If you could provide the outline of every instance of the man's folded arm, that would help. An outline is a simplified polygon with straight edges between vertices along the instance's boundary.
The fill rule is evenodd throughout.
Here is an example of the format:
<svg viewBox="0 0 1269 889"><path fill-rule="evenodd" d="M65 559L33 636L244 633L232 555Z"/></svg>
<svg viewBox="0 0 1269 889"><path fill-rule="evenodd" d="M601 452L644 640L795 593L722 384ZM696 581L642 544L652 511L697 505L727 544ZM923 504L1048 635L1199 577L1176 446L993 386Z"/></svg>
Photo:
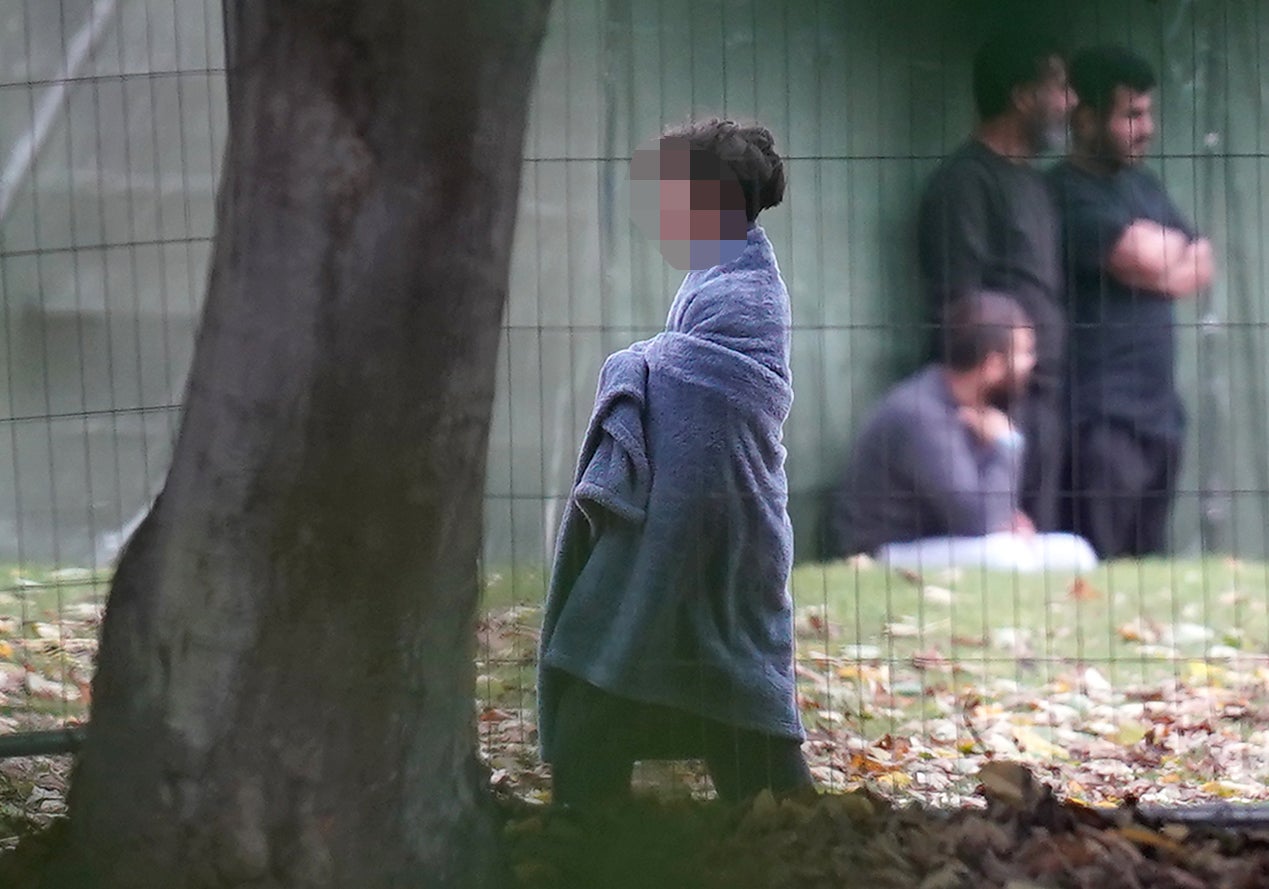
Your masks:
<svg viewBox="0 0 1269 889"><path fill-rule="evenodd" d="M1192 239L1184 232L1146 219L1137 219L1125 229L1108 256L1107 269L1114 278L1127 287L1156 292L1175 298L1188 297L1209 285L1214 274L1210 242L1203 238Z"/></svg>

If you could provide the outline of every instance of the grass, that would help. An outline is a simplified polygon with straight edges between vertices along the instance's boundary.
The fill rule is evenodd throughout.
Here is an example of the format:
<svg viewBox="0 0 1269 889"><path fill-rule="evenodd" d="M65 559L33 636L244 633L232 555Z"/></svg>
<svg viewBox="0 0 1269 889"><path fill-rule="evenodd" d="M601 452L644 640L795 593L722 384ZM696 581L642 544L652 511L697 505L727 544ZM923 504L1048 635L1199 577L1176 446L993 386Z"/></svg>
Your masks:
<svg viewBox="0 0 1269 889"><path fill-rule="evenodd" d="M88 718L89 690L102 607L110 574L79 569L39 569L0 565L0 734L51 729ZM19 834L47 825L65 812L66 785L71 765L71 758L43 756L0 759L0 848L13 847Z"/></svg>
<svg viewBox="0 0 1269 889"><path fill-rule="evenodd" d="M1269 565L1215 558L1199 561L1154 560L1108 563L1076 583L1071 574L1019 575L978 571L942 571L918 579L861 562L800 565L790 583L798 612L799 656L811 662L825 657L863 663L896 664L944 659L976 674L984 683L1000 679L1041 686L1072 665L1093 666L1115 687L1187 678L1216 654L1218 664L1234 653L1269 654ZM0 568L0 624L0 668L19 669L80 690L90 677L97 609L104 600L109 580L107 572ZM545 598L547 578L540 565L488 572L483 608L487 613L511 617L520 631L498 655L499 664L487 688L501 705L531 706L537 608ZM44 691L0 697L0 716L46 728L47 719L31 720L33 714L74 720L86 716L85 695L60 696Z"/></svg>
<svg viewBox="0 0 1269 889"><path fill-rule="evenodd" d="M1050 678L1053 668L1073 664L1095 666L1114 685L1155 682L1187 670L1191 661L1269 651L1269 574L1265 565L1212 559L1200 561L1111 562L1082 577L1060 573L1029 575L975 571L944 571L919 579L874 567L842 563L804 566L794 573L793 590L797 605L817 607L830 623L824 634L800 633L803 643L837 643L838 653L863 659L904 660L933 649L952 661L980 666L986 678Z"/></svg>
<svg viewBox="0 0 1269 889"><path fill-rule="evenodd" d="M109 572L80 569L37 569L0 566L0 661L0 730L49 728L66 721L87 718L88 695L101 612L109 582Z"/></svg>
<svg viewBox="0 0 1269 889"><path fill-rule="evenodd" d="M922 790L927 800L956 806L973 793L975 768L991 757L1023 758L1050 772L1055 782L1096 803L1134 796L1172 802L1188 792L1227 797L1263 796L1269 735L1262 730L1269 708L1269 566L1216 558L1109 563L1082 577L1057 573L1030 575L960 570L914 575L884 569L866 560L800 566L793 573L800 703L810 739L806 747L822 784L840 787L864 783L883 791ZM482 737L495 767L517 775L516 790L544 794L549 782L534 758L534 655L546 581L540 568L489 572L479 663L481 700L489 719Z"/></svg>
<svg viewBox="0 0 1269 889"><path fill-rule="evenodd" d="M916 578L861 561L801 565L793 573L801 701L817 775L831 785L864 773L881 790L903 789L916 765L947 756L1011 755L1011 742L1044 765L1069 770L1081 758L1107 757L1106 744L1119 745L1139 786L1210 786L1230 764L1214 757L1231 739L1269 747L1269 739L1257 735L1269 712L1269 565L1216 558L1199 560L1110 563L1079 579L1065 574L1021 576L977 571L944 571ZM49 728L85 718L100 615L110 579L105 572L0 567L0 733ZM550 781L536 754L535 665L538 627L547 580L541 565L487 571L477 668L482 743L499 784L520 794L544 796ZM30 814L58 814L68 758L0 762L0 828ZM1142 764L1139 748L1152 726L1129 707L1152 701L1178 727L1188 718L1177 709L1189 699L1217 714L1206 732ZM1038 720L1052 702L1079 713L1075 724L1064 726ZM1114 789L1115 776L1081 774L1077 781ZM1242 755L1248 781L1266 777L1250 753ZM1104 686L1100 696L1089 690L1090 667ZM682 789L682 770L659 783ZM1089 738L1104 746L1086 754ZM1237 782L1222 796L1243 794ZM1224 718L1232 702L1240 716Z"/></svg>
<svg viewBox="0 0 1269 889"><path fill-rule="evenodd" d="M1151 560L1111 562L1078 579L1071 573L1028 574L951 569L920 577L886 570L865 561L802 565L794 571L791 586L798 615L799 656L812 659L818 654L864 662L904 662L927 653L976 669L986 678L1024 682L1051 679L1054 672L1070 665L1094 666L1113 685L1152 683L1188 674L1194 661L1220 660L1237 653L1269 654L1269 565L1216 558L1190 561ZM541 568L530 567L490 574L483 607L490 612L541 606L547 584Z"/></svg>

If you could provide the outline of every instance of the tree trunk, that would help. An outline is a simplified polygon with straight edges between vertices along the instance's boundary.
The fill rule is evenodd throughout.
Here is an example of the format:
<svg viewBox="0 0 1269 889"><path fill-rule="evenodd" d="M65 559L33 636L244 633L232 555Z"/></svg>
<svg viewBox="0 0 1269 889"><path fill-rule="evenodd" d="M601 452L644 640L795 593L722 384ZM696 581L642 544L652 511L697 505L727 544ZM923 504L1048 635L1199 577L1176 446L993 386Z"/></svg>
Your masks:
<svg viewBox="0 0 1269 889"><path fill-rule="evenodd" d="M495 885L501 876L490 796L476 756L473 665L485 457L529 95L549 0L226 0L230 128L209 289L171 469L161 496L122 555L106 612L89 734L72 782L70 852L51 884L111 887L446 887Z"/></svg>

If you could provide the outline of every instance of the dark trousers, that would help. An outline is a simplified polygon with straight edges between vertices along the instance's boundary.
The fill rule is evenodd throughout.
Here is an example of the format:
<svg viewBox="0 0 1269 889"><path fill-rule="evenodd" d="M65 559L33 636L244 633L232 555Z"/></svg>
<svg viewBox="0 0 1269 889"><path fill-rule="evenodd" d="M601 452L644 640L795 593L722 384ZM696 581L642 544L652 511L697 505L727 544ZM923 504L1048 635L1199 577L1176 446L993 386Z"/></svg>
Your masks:
<svg viewBox="0 0 1269 889"><path fill-rule="evenodd" d="M1168 524L1179 472L1180 442L1138 434L1127 425L1111 422L1086 424L1077 430L1071 456L1074 493L1076 531L1086 537L1102 559L1159 554L1166 552Z"/></svg>
<svg viewBox="0 0 1269 889"><path fill-rule="evenodd" d="M649 759L704 758L720 798L730 802L742 800L768 788L777 793L812 787L813 781L797 740L741 729L676 709L639 702L608 693L581 680L571 680L561 695L557 712L552 769L554 802L583 807L619 801L629 795L634 762Z"/></svg>
<svg viewBox="0 0 1269 889"><path fill-rule="evenodd" d="M1062 491L1065 473L1067 438L1065 415L1059 388L1054 386L1042 389L1032 388L1014 406L1011 413L1025 441L1020 487L1020 507L1040 532L1056 531L1063 527Z"/></svg>

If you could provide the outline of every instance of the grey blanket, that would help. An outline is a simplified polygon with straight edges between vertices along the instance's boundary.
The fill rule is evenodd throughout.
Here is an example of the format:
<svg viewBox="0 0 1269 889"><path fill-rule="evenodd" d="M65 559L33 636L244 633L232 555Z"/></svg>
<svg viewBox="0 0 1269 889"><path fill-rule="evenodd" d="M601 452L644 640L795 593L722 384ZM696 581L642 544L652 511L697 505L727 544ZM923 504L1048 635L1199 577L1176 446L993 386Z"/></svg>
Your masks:
<svg viewBox="0 0 1269 889"><path fill-rule="evenodd" d="M803 737L795 703L792 616L788 583L792 552L781 429L793 399L788 361L790 309L771 246L761 228L753 226L743 253L733 262L687 275L671 308L665 332L612 355L604 364L572 491L559 533L542 634L539 667L539 726L545 759L551 760L555 711L560 690L570 674L625 698L674 707L729 724L791 738Z"/></svg>

